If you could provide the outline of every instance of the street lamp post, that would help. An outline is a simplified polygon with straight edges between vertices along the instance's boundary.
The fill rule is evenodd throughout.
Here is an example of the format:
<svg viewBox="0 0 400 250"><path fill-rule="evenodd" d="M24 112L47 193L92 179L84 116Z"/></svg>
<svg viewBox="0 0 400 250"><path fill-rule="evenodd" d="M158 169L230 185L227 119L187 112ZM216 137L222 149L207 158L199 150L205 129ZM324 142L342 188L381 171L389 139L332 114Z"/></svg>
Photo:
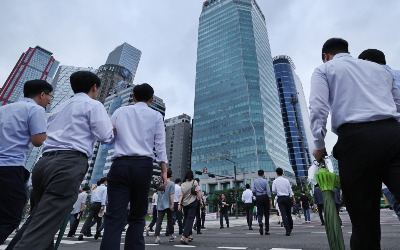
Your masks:
<svg viewBox="0 0 400 250"><path fill-rule="evenodd" d="M236 172L236 163L233 161L229 159L225 159L228 161L233 163L234 165L234 181L235 197L235 204L236 208L235 209L235 214L237 220L238 218L238 204L237 197L238 193L237 189Z"/></svg>

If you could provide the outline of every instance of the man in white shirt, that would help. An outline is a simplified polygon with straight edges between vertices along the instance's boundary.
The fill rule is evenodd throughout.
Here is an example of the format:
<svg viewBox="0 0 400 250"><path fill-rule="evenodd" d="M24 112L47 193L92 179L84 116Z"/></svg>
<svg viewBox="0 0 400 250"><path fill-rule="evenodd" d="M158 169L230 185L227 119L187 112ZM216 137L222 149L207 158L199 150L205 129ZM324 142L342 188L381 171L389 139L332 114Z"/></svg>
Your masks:
<svg viewBox="0 0 400 250"><path fill-rule="evenodd" d="M69 232L67 236L68 237L73 237L75 234L80 221L80 219L85 208L86 203L88 194L89 189L90 190L89 186L85 186L84 188L83 186L82 192L79 194L77 199L74 205L73 204L73 209L71 213L71 223Z"/></svg>
<svg viewBox="0 0 400 250"><path fill-rule="evenodd" d="M17 232L23 236L13 249L43 249L52 248L55 235L63 221L70 212L67 208L71 208L78 196L78 189L87 171L88 165L88 158L92 156L94 142L110 143L114 138L112 125L103 104L95 100L97 96L101 82L97 75L88 71L77 71L70 76L71 87L75 94L73 97L58 106L48 118L47 138L44 143L42 156L32 170L33 199L36 206L26 222L27 226L25 232Z"/></svg>
<svg viewBox="0 0 400 250"><path fill-rule="evenodd" d="M82 240L84 235L89 236L91 231L91 225L93 219L97 224L95 239L99 238L100 232L100 228L102 220L102 218L97 215L104 210L106 204L107 198L107 178L104 177L99 180L97 184L97 188L92 192L91 197L91 203L89 213L87 218L81 230L80 235L78 239L79 241Z"/></svg>
<svg viewBox="0 0 400 250"><path fill-rule="evenodd" d="M181 179L179 178L178 177L175 181L175 185L174 202L174 221L177 221L178 223L179 230L179 234L180 236L183 232L182 217L182 211L179 211L178 207L180 192L181 194Z"/></svg>
<svg viewBox="0 0 400 250"><path fill-rule="evenodd" d="M248 184L246 184L246 189L242 194L242 201L244 202L245 206L246 216L247 220L247 224L249 228L249 230L253 230L252 227L252 220L253 202L253 193L250 189L250 185Z"/></svg>
<svg viewBox="0 0 400 250"><path fill-rule="evenodd" d="M400 94L392 74L381 66L375 63L351 57L348 51L348 42L339 38L333 38L326 41L322 48L322 57L324 64L315 69L311 79L310 112L310 120L311 130L315 139L315 149L313 154L318 162L326 153L324 140L326 133L327 116L331 111L332 132L338 135L338 140L333 150L333 155L339 161L340 178L343 194L352 224L352 234L350 242L351 249L380 249L380 209L381 183L385 182L395 196L400 198L400 134L400 125L397 121L400 117Z"/></svg>
<svg viewBox="0 0 400 250"><path fill-rule="evenodd" d="M278 196L277 200L282 219L284 226L286 230L286 236L290 236L293 228L293 222L291 214L291 208L295 202L294 194L292 190L291 186L288 180L282 177L283 173L282 168L277 168L276 171L278 177L273 181L272 188L272 192ZM291 202L290 197L293 199L293 203Z"/></svg>
<svg viewBox="0 0 400 250"><path fill-rule="evenodd" d="M120 249L121 235L126 219L126 208L130 200L131 204L131 211L128 218L129 227L126 232L125 243L125 249L132 249L145 250L145 245L143 231L145 224L145 216L147 212L148 202L148 198L153 170L153 158L157 161L161 168L161 173L164 183L164 190L167 183L167 170L166 165L167 161L166 150L165 127L161 113L150 108L150 105L153 100L154 90L150 85L145 83L134 87L133 93L136 104L119 108L114 113L111 118L111 121L116 130L115 145L115 152L113 158L113 163L107 177L108 183L108 204L102 241L100 249L105 250L116 249ZM155 147L156 157L153 151Z"/></svg>

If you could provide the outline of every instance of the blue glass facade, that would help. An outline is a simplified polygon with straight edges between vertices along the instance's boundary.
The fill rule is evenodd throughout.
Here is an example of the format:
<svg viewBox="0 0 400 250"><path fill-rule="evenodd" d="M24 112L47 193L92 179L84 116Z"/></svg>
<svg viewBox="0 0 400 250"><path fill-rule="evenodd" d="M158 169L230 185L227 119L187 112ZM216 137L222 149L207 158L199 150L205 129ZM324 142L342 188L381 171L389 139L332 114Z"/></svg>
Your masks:
<svg viewBox="0 0 400 250"><path fill-rule="evenodd" d="M192 170L202 170L205 166L210 173L221 175L233 175L233 163L225 159L230 159L236 163L238 173L256 172L260 169L273 172L277 167L282 167L287 175L293 176L293 171L289 164L278 96L276 87L265 19L255 0L213 0L204 2L199 24L195 95L192 152Z"/></svg>
<svg viewBox="0 0 400 250"><path fill-rule="evenodd" d="M296 177L308 177L308 165L311 165L311 160L307 140L305 123L304 123L302 111L299 98L303 97L298 93L303 91L298 89L301 84L295 84L299 80L294 71L295 67L290 58L286 56L278 56L273 59L277 88L279 93L283 122L285 133L288 153L289 155L290 163L295 173Z"/></svg>

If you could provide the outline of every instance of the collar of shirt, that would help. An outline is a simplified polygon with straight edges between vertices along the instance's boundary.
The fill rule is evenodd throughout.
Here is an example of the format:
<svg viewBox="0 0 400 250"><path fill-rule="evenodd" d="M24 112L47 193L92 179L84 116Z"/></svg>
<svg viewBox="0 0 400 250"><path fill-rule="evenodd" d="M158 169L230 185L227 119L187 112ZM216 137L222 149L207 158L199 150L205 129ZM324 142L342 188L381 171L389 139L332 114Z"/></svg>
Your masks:
<svg viewBox="0 0 400 250"><path fill-rule="evenodd" d="M337 59L344 57L350 57L352 56L348 53L340 53L336 54L333 58L334 59L332 60Z"/></svg>
<svg viewBox="0 0 400 250"><path fill-rule="evenodd" d="M22 101L29 102L35 104L37 104L34 100L30 98L25 97L20 100Z"/></svg>
<svg viewBox="0 0 400 250"><path fill-rule="evenodd" d="M74 93L74 97L84 98L91 99L93 99L86 94L87 93L80 92L75 94Z"/></svg>

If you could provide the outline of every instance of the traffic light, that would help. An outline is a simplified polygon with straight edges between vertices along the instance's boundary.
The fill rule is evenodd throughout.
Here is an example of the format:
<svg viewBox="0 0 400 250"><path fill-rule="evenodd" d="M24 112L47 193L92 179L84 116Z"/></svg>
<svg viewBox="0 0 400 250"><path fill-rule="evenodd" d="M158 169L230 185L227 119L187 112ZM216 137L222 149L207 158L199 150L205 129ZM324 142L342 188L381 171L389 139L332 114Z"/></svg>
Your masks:
<svg viewBox="0 0 400 250"><path fill-rule="evenodd" d="M202 172L200 171L195 171L195 174L200 175L202 175Z"/></svg>

